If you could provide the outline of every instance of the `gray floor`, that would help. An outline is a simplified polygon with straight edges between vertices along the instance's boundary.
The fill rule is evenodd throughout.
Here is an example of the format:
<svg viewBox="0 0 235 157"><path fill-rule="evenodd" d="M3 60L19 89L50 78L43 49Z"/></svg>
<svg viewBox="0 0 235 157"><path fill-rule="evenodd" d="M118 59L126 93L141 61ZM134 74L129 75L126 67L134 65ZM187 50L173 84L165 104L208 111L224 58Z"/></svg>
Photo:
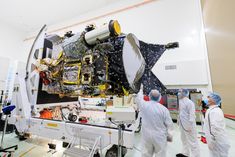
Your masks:
<svg viewBox="0 0 235 157"><path fill-rule="evenodd" d="M21 142L16 138L15 134L9 134L5 136L5 146L7 145L9 146L14 144L18 144L19 148L16 152L15 155L17 157L57 157L62 156L62 154L64 150L61 145L61 143L60 142L57 146L57 151L53 154L52 152L48 152L48 148L47 143L50 142L56 142L47 139L41 138L34 136L31 138ZM168 144L167 149L167 156L170 157L174 157L175 155L176 154L180 152L181 148L180 133L178 128L176 124L175 123L174 137L173 142ZM135 137L135 148L131 150L128 150L126 157L141 157L141 147L140 134L136 134ZM227 132L228 132L231 144L230 154L229 157L234 157L235 151L235 140L235 132L234 128L228 127L227 128ZM206 157L208 156L208 150L207 145L200 142L200 144L201 156ZM201 131L201 127L199 125L197 128L199 132Z"/></svg>

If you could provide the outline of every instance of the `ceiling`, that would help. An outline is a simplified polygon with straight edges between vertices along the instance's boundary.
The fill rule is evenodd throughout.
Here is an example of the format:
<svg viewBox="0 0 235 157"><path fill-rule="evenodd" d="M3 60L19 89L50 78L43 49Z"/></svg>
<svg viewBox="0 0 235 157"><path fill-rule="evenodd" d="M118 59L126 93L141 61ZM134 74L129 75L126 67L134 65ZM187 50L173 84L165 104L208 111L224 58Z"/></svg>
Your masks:
<svg viewBox="0 0 235 157"><path fill-rule="evenodd" d="M26 32L31 32L40 28L44 24L51 25L60 22L64 20L70 19L86 13L103 7L111 4L119 2L124 0L0 0L0 23L4 23L21 31Z"/></svg>

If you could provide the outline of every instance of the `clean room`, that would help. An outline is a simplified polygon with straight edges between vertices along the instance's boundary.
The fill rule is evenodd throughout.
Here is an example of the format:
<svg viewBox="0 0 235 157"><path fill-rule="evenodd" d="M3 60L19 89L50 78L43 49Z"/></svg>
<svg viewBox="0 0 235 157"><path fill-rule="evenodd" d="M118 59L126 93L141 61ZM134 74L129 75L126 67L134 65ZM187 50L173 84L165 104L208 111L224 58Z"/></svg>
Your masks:
<svg viewBox="0 0 235 157"><path fill-rule="evenodd" d="M0 0L0 7L0 143L0 157L60 157L64 156L75 157L233 157L235 153L235 100L234 61L235 23L233 19L235 7L235 2L231 1L209 0L81 0Z"/></svg>

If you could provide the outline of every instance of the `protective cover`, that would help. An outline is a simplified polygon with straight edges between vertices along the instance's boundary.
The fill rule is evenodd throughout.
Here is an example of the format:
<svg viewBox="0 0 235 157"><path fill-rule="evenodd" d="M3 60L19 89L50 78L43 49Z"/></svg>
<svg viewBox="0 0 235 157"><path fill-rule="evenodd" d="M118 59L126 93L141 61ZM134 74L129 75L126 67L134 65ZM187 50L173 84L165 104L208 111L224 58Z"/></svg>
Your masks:
<svg viewBox="0 0 235 157"><path fill-rule="evenodd" d="M82 37L80 33L78 33L73 36L69 38L65 39L62 45L64 51L66 56L68 57L66 58L73 59L80 59L84 53L88 50L86 46L84 45L83 36Z"/></svg>

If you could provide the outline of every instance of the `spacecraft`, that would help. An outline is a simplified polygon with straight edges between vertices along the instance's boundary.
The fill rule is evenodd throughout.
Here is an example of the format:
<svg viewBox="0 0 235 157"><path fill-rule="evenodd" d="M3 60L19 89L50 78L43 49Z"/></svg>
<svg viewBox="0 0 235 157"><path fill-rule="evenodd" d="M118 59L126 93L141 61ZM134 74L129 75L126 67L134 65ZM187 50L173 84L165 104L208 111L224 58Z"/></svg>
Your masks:
<svg viewBox="0 0 235 157"><path fill-rule="evenodd" d="M125 34L121 32L121 28L117 20L111 20L110 22L97 28L93 25L88 25L83 32L78 33L68 32L62 36L56 35L45 35L43 43L42 53L37 50L32 52L29 57L33 55L34 61L31 65L27 64L27 74L26 79L33 80L36 78L29 77L28 73L36 70L39 75L38 94L39 98L45 98L45 95L55 95L61 98L69 97L70 98L76 98L79 96L86 96L93 97L97 96L116 95L121 96L139 92L140 84L144 84L144 93L148 94L151 89L157 89L161 92L165 92L166 88L151 70L152 68L166 50L169 49L178 47L178 43L175 42L164 45L146 43L140 40L132 33Z"/></svg>

